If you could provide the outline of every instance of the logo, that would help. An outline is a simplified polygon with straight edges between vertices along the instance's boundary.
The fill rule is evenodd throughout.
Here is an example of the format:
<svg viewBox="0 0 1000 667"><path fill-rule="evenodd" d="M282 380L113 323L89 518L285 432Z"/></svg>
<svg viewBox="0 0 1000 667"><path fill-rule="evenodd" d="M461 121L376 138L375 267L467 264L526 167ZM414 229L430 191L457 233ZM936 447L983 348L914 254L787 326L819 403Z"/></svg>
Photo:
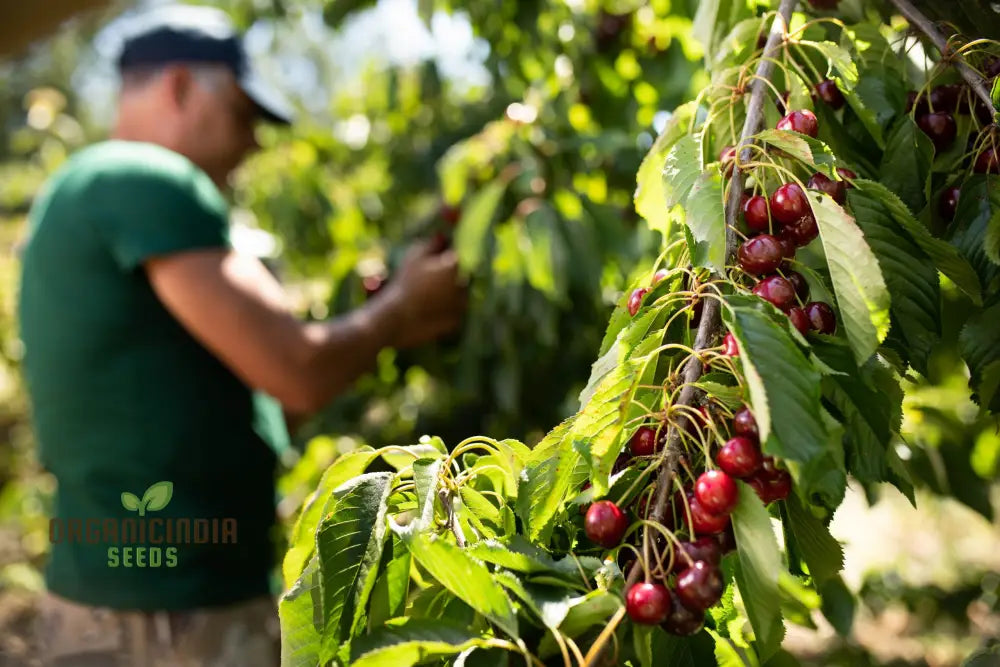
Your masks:
<svg viewBox="0 0 1000 667"><path fill-rule="evenodd" d="M145 516L146 511L158 511L164 509L169 503L172 497L173 489L173 483L168 481L162 481L154 484L146 490L141 500L133 494L126 491L121 494L121 501L124 508L131 511L137 511L140 517Z"/></svg>
<svg viewBox="0 0 1000 667"><path fill-rule="evenodd" d="M145 568L176 567L179 559L179 546L237 544L237 522L235 518L209 518L159 517L154 514L166 509L173 497L174 486L171 481L159 481L148 487L141 498L127 490L120 494L121 507L136 515L127 517L51 518L49 525L49 539L52 544L65 543L94 545L107 544L107 567Z"/></svg>

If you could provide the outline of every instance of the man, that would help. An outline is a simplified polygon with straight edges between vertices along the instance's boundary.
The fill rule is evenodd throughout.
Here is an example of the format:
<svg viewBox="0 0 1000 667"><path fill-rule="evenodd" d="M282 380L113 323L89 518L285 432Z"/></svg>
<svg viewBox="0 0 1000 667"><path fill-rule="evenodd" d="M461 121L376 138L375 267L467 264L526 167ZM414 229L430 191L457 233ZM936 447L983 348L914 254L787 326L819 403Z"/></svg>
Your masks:
<svg viewBox="0 0 1000 667"><path fill-rule="evenodd" d="M24 366L43 463L58 482L39 632L45 665L269 667L278 664L277 616L269 585L273 549L275 447L286 438L281 411L301 416L314 413L371 367L381 348L418 346L457 329L465 303L453 252L436 253L424 244L411 249L393 284L357 312L323 322L303 323L289 313L282 290L260 261L234 252L227 239L227 207L221 193L231 172L255 146L254 125L259 120L289 123L288 107L253 77L238 35L215 9L167 9L125 42L119 61L123 85L112 139L81 151L51 180L33 208L24 256L19 311L25 354Z"/></svg>

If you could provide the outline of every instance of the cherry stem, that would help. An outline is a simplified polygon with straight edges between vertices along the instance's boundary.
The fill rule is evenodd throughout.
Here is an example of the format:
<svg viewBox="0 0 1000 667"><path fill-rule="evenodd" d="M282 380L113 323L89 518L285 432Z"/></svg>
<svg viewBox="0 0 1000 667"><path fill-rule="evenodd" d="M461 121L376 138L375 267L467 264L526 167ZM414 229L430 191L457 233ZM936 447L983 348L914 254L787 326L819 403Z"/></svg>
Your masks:
<svg viewBox="0 0 1000 667"><path fill-rule="evenodd" d="M770 79L775 63L773 56L778 50L790 23L790 17L799 0L781 0L780 4L754 77L750 84L751 91L746 120L737 150L739 154L735 161L725 215L727 224L726 239L726 258L730 257L736 250L735 228L739 213L744 180L740 162L749 161L751 138L759 131L764 119L763 111L767 87L760 79ZM681 432L689 419L687 415L682 415L683 423L673 424L663 455L664 465L658 474L653 508L650 518L662 524L671 494L671 486L681 454ZM721 305L717 299L706 299L693 348L698 351L710 348L721 327ZM703 373L704 365L700 356L696 354L687 359L683 373L684 387L677 402L689 407L696 398L697 389L694 385ZM632 567L627 579L626 590L636 583L643 570L636 562ZM719 280L724 279L723 275L715 275Z"/></svg>
<svg viewBox="0 0 1000 667"><path fill-rule="evenodd" d="M927 36L944 58L951 59L956 53L949 47L948 42L931 21L925 16L908 0L890 0L909 22ZM956 59L954 64L959 73L979 98L986 104L989 109L993 109L991 97L986 89L981 76L961 59Z"/></svg>

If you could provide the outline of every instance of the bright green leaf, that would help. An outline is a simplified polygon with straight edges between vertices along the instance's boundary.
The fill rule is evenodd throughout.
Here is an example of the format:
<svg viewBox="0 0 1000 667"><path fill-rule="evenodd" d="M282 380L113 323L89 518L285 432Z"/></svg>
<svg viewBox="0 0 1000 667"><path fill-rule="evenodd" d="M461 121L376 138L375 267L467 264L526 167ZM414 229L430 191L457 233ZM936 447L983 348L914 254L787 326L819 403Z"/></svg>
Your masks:
<svg viewBox="0 0 1000 667"><path fill-rule="evenodd" d="M699 176L691 188L685 207L685 222L694 242L691 252L692 263L697 267L708 268L717 273L724 273L726 256L726 227L721 176L716 172L706 171Z"/></svg>
<svg viewBox="0 0 1000 667"><path fill-rule="evenodd" d="M805 508L795 494L790 494L786 501L788 513L788 527L794 536L797 549L809 568L809 572L819 587L842 570L844 564L842 547L832 536L828 528Z"/></svg>
<svg viewBox="0 0 1000 667"><path fill-rule="evenodd" d="M497 179L482 188L470 197L462 212L461 224L456 227L454 238L454 246L458 256L460 266L463 271L471 273L477 269L484 256L490 237L489 231L495 214L507 186L505 181Z"/></svg>
<svg viewBox="0 0 1000 667"><path fill-rule="evenodd" d="M458 654L473 646L488 646L488 640L464 628L435 619L399 618L365 636L358 638L351 646L351 667L407 667L422 663L432 658L438 658Z"/></svg>
<svg viewBox="0 0 1000 667"><path fill-rule="evenodd" d="M901 116L893 125L888 136L879 171L879 181L901 199L911 212L921 211L928 201L929 185L929 178L934 155L934 147L930 140L908 116Z"/></svg>
<svg viewBox="0 0 1000 667"><path fill-rule="evenodd" d="M666 206L672 208L677 205L686 202L692 188L702 172L698 143L697 139L691 135L685 135L672 147L667 156L663 172L663 179L664 189L667 197Z"/></svg>

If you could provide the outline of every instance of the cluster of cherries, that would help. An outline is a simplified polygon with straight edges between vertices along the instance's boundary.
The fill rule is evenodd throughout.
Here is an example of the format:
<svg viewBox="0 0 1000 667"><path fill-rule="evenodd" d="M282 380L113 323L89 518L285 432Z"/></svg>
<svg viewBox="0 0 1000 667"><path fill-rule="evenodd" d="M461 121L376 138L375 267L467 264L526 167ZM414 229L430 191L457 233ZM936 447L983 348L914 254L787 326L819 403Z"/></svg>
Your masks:
<svg viewBox="0 0 1000 667"><path fill-rule="evenodd" d="M737 256L740 267L747 273L762 277L752 291L787 314L793 325L804 335L810 331L832 335L836 329L835 313L829 305L820 301L807 302L809 289L807 282L801 274L788 268L788 261L795 256L796 248L805 246L819 235L818 226L804 191L797 183L784 183L774 190L769 199L762 195L743 195L742 212L745 223L752 236L738 248ZM848 169L837 168L842 180L834 180L821 173L814 173L807 183L807 188L828 193L839 205L845 202L849 179L856 178L856 174ZM806 109L789 113L778 122L777 129L793 131L813 137L817 136L818 125L815 115ZM738 356L738 346L732 334L727 334L724 341L724 354ZM720 156L725 170L727 161L735 159L735 150L728 146Z"/></svg>
<svg viewBox="0 0 1000 667"><path fill-rule="evenodd" d="M741 479L751 486L765 504L787 498L791 490L791 478L788 472L777 468L772 457L764 457L760 449L757 424L750 410L744 407L735 414L732 423L732 438L715 454L718 468L702 472L683 497L677 492L673 499L673 509L681 515L690 539L677 543L669 571L660 579L635 584L626 591L626 611L633 622L646 625L660 625L672 635L691 635L703 626L705 611L720 600L724 585L719 567L724 554L736 548L729 515L738 503L739 493L735 480ZM601 500L590 505L585 514L584 529L590 541L610 550L621 544L629 523L626 513L611 500ZM629 440L628 458L647 457L661 451L664 440L652 426L641 426ZM650 494L641 495L637 504L640 517L648 513ZM700 415L708 420L708 412L701 407ZM662 546L667 542L658 537L656 542Z"/></svg>

